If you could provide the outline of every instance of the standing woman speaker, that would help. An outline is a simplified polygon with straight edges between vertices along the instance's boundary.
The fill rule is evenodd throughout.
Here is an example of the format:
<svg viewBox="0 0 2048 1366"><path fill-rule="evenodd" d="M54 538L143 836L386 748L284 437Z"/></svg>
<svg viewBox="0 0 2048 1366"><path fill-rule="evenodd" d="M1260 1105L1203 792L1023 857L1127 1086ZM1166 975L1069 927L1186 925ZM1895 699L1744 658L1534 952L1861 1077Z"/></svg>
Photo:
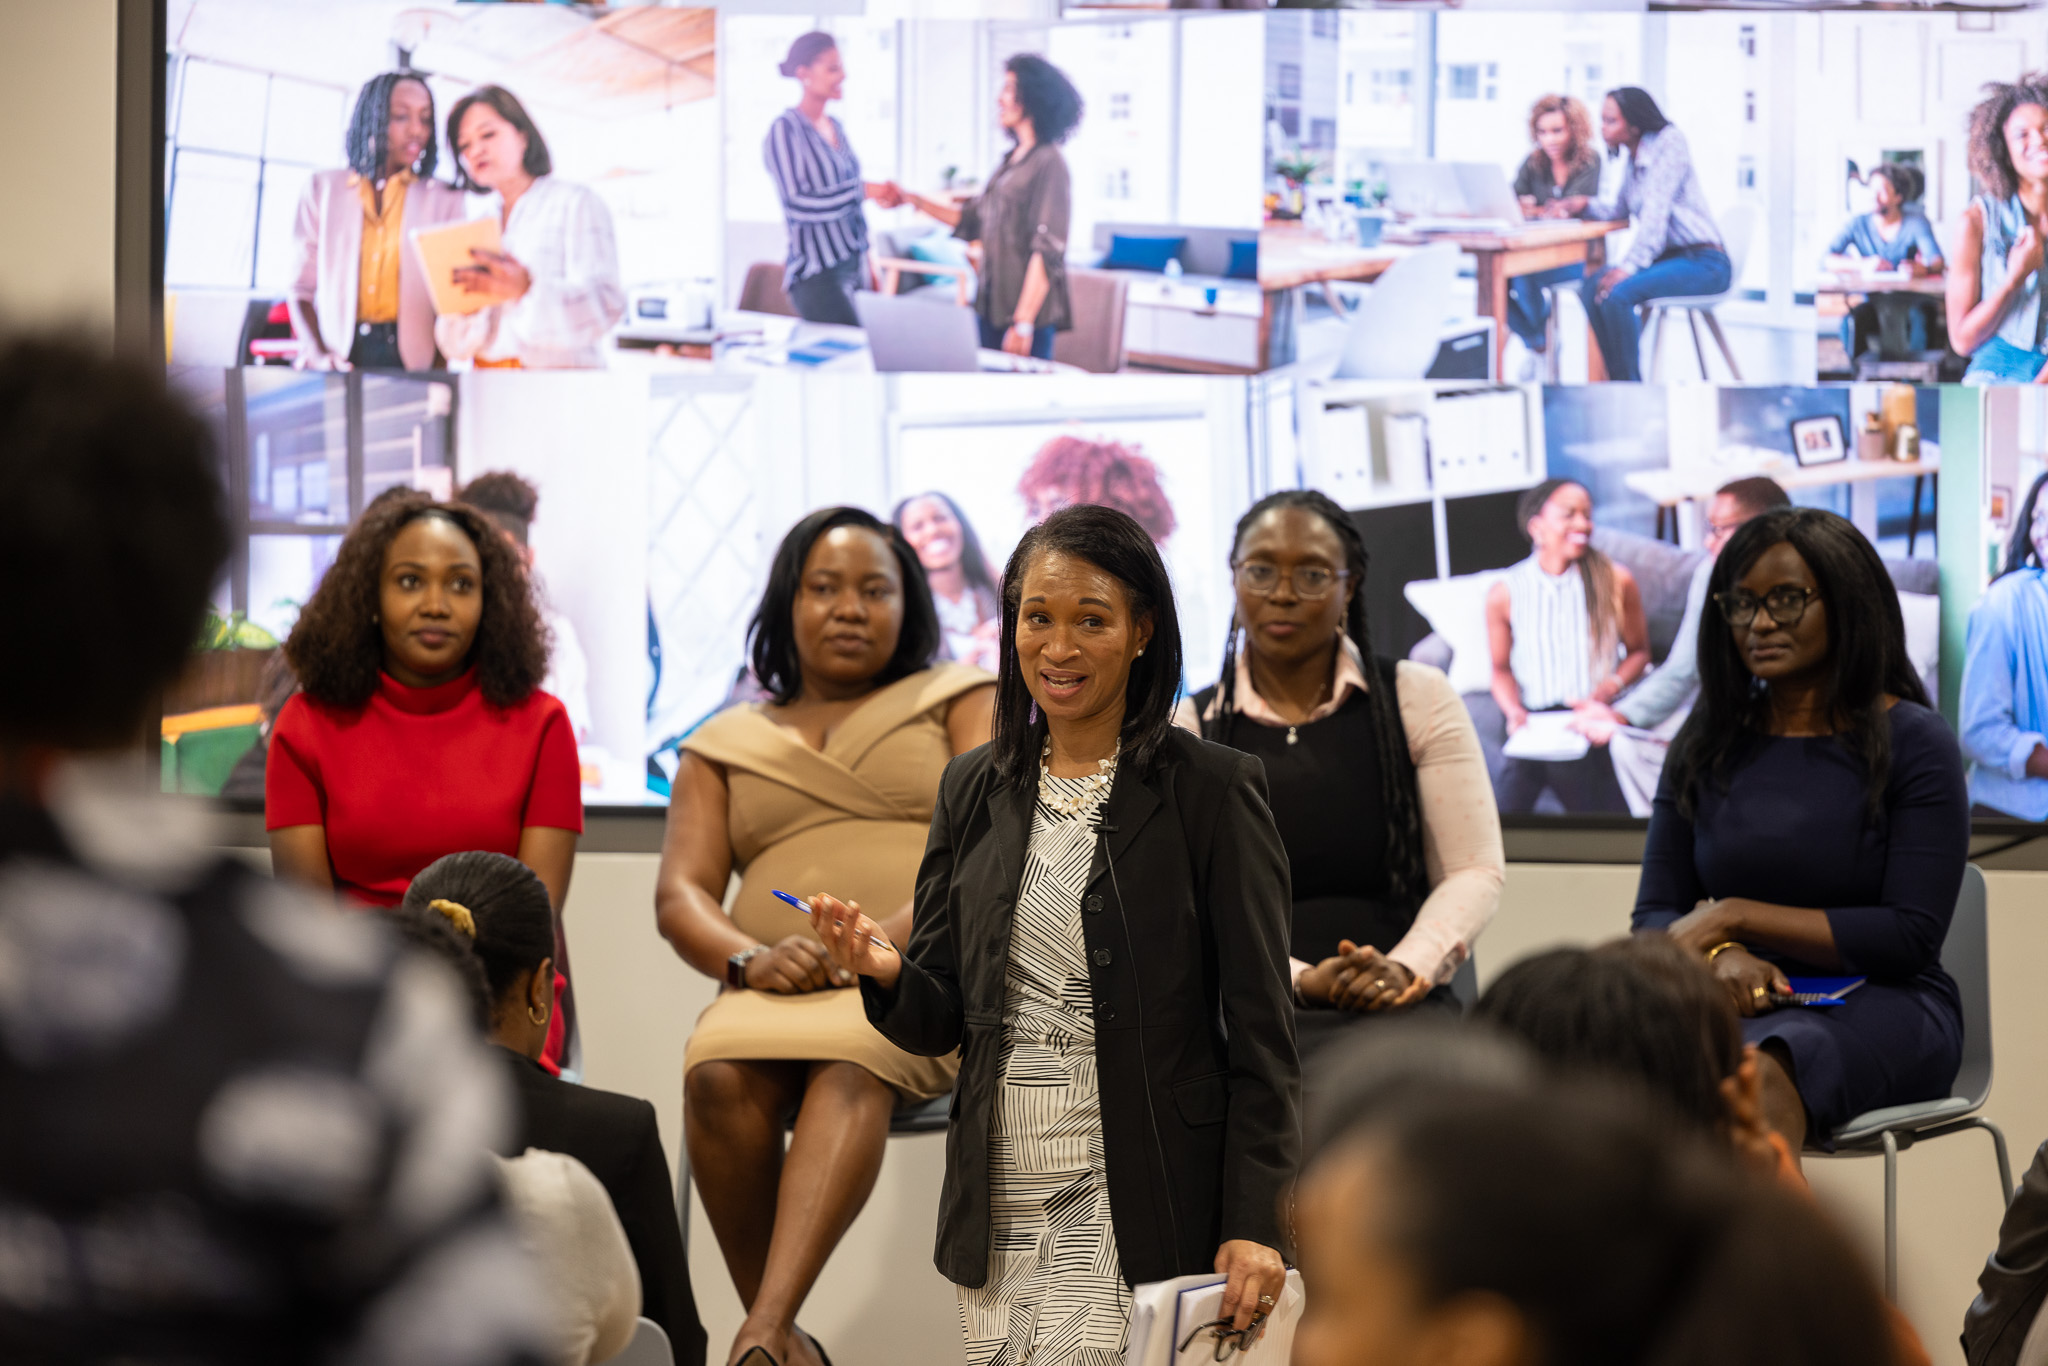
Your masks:
<svg viewBox="0 0 2048 1366"><path fill-rule="evenodd" d="M796 38L777 70L800 83L801 99L771 122L763 147L764 160L783 207L789 244L784 284L792 305L804 321L859 326L852 293L867 286L865 256L868 244L863 205L868 198L893 208L902 202L892 187L863 181L860 163L840 122L826 112L827 103L842 99L846 72L833 36L816 30Z"/></svg>
<svg viewBox="0 0 2048 1366"><path fill-rule="evenodd" d="M1242 1329L1272 1306L1284 1286L1282 1199L1299 1162L1299 1076L1288 974L1289 870L1257 758L1199 740L1171 720L1183 662L1171 584L1150 535L1125 513L1080 504L1057 512L1022 537L1003 575L1003 633L993 742L953 761L943 781L918 882L907 952L885 946L875 920L829 895L812 896L813 921L836 963L859 976L868 1016L888 1039L912 1054L961 1053L936 1251L937 1267L958 1285L968 1359L1022 1366L1114 1366L1121 1362L1134 1284L1217 1270L1228 1277L1220 1313Z"/></svg>

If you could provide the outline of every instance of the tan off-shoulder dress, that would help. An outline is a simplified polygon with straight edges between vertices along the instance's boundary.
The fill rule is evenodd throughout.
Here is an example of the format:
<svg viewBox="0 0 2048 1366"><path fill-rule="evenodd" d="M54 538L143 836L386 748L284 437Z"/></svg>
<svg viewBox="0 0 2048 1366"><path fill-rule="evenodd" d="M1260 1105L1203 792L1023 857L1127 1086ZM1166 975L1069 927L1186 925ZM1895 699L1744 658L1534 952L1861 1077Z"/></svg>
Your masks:
<svg viewBox="0 0 2048 1366"><path fill-rule="evenodd" d="M855 902L877 919L893 915L911 900L941 777L952 753L945 717L952 700L994 680L983 670L943 663L879 689L846 718L821 750L811 748L794 732L773 722L755 703L735 706L710 719L684 742L684 748L726 769L729 787L728 828L741 885L730 911L736 926L765 944L812 931L808 918L770 895L776 889L804 896L824 891ZM919 1058L895 1048L867 1022L858 992L849 988L794 995L727 989L702 1013L687 1045L685 1070L711 1060L837 1060L857 1063L910 1100L930 1099L951 1089L958 1058Z"/></svg>

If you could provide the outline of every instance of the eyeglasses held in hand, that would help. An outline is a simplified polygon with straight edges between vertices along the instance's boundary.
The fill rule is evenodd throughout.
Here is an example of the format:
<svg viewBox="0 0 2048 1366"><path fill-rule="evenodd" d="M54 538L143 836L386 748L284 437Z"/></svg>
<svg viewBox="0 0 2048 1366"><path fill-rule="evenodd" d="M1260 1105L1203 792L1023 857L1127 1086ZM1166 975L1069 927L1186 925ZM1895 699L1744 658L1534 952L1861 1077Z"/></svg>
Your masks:
<svg viewBox="0 0 2048 1366"><path fill-rule="evenodd" d="M1746 627L1754 621L1761 607L1773 623L1786 628L1796 627L1808 608L1820 596L1816 590L1791 586L1780 586L1771 590L1760 598L1745 591L1737 590L1715 594L1714 599L1725 621L1733 627Z"/></svg>
<svg viewBox="0 0 2048 1366"><path fill-rule="evenodd" d="M1339 582L1351 576L1349 570L1332 570L1323 566L1301 565L1286 572L1264 562L1245 562L1234 567L1234 580L1238 587L1262 597L1272 595L1283 577L1290 581L1297 596L1305 600L1315 600L1327 597Z"/></svg>
<svg viewBox="0 0 2048 1366"><path fill-rule="evenodd" d="M1213 1331L1215 1338L1213 1361L1220 1362L1231 1360L1239 1351L1248 1352L1263 1328L1264 1314L1255 1318L1250 1325L1241 1330L1232 1328L1232 1319L1220 1319L1198 1326L1178 1345L1177 1353L1184 1353L1204 1333Z"/></svg>

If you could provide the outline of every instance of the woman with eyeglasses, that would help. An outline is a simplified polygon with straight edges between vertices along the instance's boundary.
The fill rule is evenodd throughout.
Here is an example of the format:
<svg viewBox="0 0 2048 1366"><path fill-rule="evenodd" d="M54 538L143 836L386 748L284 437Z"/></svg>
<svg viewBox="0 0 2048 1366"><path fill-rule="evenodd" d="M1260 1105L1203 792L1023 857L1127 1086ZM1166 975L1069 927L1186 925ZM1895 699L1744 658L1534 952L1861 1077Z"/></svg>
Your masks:
<svg viewBox="0 0 2048 1366"><path fill-rule="evenodd" d="M1352 518L1321 492L1292 489L1257 502L1238 523L1230 555L1237 603L1219 682L1183 701L1176 718L1184 727L1261 759L1292 874L1291 966L1300 1046L1305 1054L1364 1017L1452 1006L1448 983L1499 905L1504 867L1502 840L1483 754L1469 714L1441 670L1374 654L1363 595L1369 555Z"/></svg>
<svg viewBox="0 0 2048 1366"><path fill-rule="evenodd" d="M1875 550L1847 520L1816 508L1783 508L1754 519L1736 533L1716 562L1698 642L1699 699L1670 752L1652 815L1633 925L1638 931L1662 929L1706 961L1742 1016L1747 1043L1758 1046L1765 1116L1796 1153L1808 1143L1826 1151L1845 1122L1870 1110L1947 1096L1959 1066L1963 1027L1957 988L1938 961L1969 853L1969 808L1959 744L1929 702L1907 653L1897 592ZM1787 1003L1794 977L1861 979L1837 1007L1809 1008Z"/></svg>

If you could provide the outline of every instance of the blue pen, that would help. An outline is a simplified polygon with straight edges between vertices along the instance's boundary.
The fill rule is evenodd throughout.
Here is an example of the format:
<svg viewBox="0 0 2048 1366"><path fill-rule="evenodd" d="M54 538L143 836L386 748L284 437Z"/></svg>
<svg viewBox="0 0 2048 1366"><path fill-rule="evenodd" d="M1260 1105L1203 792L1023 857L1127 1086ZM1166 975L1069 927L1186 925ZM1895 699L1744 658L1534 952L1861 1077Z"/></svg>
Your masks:
<svg viewBox="0 0 2048 1366"><path fill-rule="evenodd" d="M812 909L801 899L784 891L774 890L772 895L795 908L807 916L813 915ZM890 952L896 952L894 946L885 940L872 935L866 935L869 941Z"/></svg>

